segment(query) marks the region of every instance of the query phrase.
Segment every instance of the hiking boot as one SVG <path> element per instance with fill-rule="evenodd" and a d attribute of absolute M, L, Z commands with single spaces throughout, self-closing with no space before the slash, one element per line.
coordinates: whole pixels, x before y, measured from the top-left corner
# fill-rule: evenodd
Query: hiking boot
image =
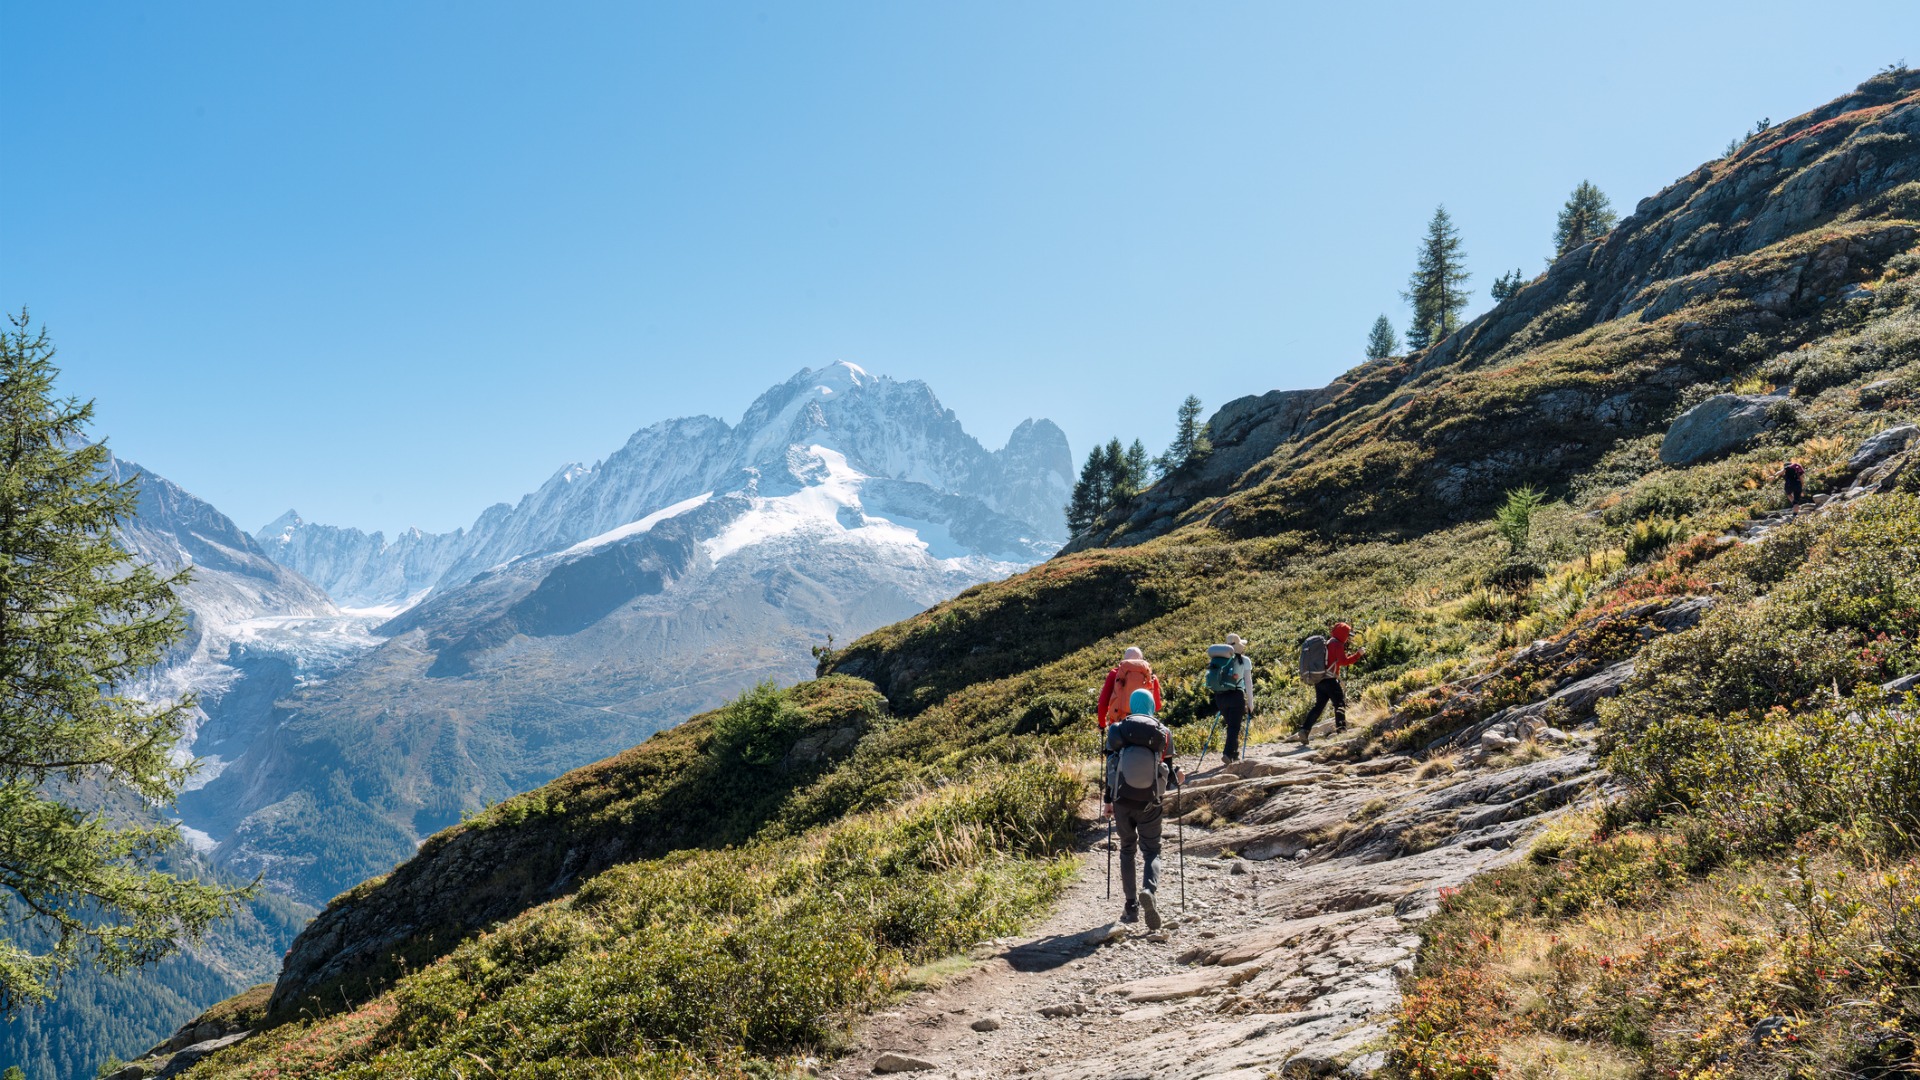
<path fill-rule="evenodd" d="M 1120 922 L 1129 924 L 1139 921 L 1140 904 L 1136 901 L 1131 899 L 1126 902 Z"/>
<path fill-rule="evenodd" d="M 1147 928 L 1151 931 L 1156 931 L 1160 929 L 1162 921 L 1157 908 L 1157 901 L 1153 892 L 1148 891 L 1140 894 L 1139 906 L 1143 911 Z"/>
<path fill-rule="evenodd" d="M 1348 724 L 1344 716 L 1336 716 L 1335 725 L 1335 729 L 1336 733 L 1344 733 L 1348 728 Z"/>

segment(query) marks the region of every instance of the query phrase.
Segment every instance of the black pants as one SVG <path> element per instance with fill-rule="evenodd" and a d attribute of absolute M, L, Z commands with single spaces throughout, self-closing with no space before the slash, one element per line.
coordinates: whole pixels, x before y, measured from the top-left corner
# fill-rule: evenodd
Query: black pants
<path fill-rule="evenodd" d="M 1156 892 L 1159 873 L 1163 816 L 1160 802 L 1144 803 L 1121 799 L 1113 804 L 1113 811 L 1120 839 L 1121 877 L 1123 894 L 1130 903 L 1136 898 L 1135 857 L 1136 848 L 1145 855 L 1140 887 L 1149 892 Z"/>
<path fill-rule="evenodd" d="M 1240 753 L 1240 735 L 1245 713 L 1245 697 L 1243 692 L 1238 690 L 1215 691 L 1212 698 L 1213 707 L 1223 718 L 1225 728 L 1224 761 L 1236 761 Z"/>
<path fill-rule="evenodd" d="M 1346 701 L 1343 688 L 1337 677 L 1329 676 L 1315 684 L 1315 701 L 1296 733 L 1303 738 L 1309 735 L 1313 727 L 1319 720 L 1328 704 L 1332 704 L 1337 726 L 1344 728 L 1345 724 Z"/>
<path fill-rule="evenodd" d="M 1790 506 L 1796 506 L 1803 498 L 1803 480 L 1790 477 L 1785 480 L 1785 493 Z"/>

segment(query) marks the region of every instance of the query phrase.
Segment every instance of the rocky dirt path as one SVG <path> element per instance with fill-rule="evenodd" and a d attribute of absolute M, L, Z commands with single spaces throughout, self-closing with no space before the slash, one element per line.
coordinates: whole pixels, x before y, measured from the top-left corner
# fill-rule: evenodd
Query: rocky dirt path
<path fill-rule="evenodd" d="M 1583 747 L 1542 759 L 1420 777 L 1412 760 L 1395 756 L 1342 767 L 1286 746 L 1257 746 L 1248 760 L 1196 777 L 1176 807 L 1186 820 L 1186 906 L 1181 910 L 1178 851 L 1171 822 L 1160 897 L 1167 924 L 1160 934 L 1121 924 L 1116 870 L 1113 900 L 1105 899 L 1105 832 L 1090 835 L 1079 878 L 1043 923 L 1027 936 L 976 945 L 969 970 L 872 1018 L 849 1053 L 824 1067 L 822 1074 L 847 1080 L 886 1071 L 953 1080 L 1032 1076 L 1078 1080 L 1255 1080 L 1278 1076 L 1369 1075 L 1379 1067 L 1400 978 L 1411 969 L 1418 924 L 1435 909 L 1440 891 L 1515 856 L 1546 817 L 1593 791 L 1599 775 Z"/>

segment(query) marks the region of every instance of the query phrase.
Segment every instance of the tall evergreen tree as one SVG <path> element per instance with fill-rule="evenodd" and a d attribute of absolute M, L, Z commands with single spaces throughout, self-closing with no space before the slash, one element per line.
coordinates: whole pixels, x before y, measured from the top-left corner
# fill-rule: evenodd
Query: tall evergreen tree
<path fill-rule="evenodd" d="M 1109 509 L 1130 497 L 1132 492 L 1125 487 L 1125 449 L 1120 440 L 1114 436 L 1103 448 L 1101 466 L 1108 496 L 1105 509 Z"/>
<path fill-rule="evenodd" d="M 1206 424 L 1199 419 L 1202 408 L 1202 401 L 1196 395 L 1189 395 L 1178 408 L 1176 419 L 1176 433 L 1166 451 L 1154 460 L 1154 466 L 1161 475 L 1169 474 L 1203 459 L 1212 451 Z"/>
<path fill-rule="evenodd" d="M 1413 321 L 1407 336 L 1408 347 L 1417 351 L 1436 344 L 1459 326 L 1459 314 L 1466 304 L 1468 296 L 1465 286 L 1471 275 L 1463 269 L 1464 253 L 1458 232 L 1443 205 L 1436 208 L 1421 246 L 1416 268 L 1409 280 L 1409 288 L 1402 296 L 1413 305 Z"/>
<path fill-rule="evenodd" d="M 1123 446 L 1117 437 L 1090 451 L 1072 491 L 1067 516 L 1070 534 L 1076 536 L 1086 534 L 1104 515 L 1135 497 L 1147 485 L 1149 464 L 1144 445 L 1137 439 L 1129 446 Z"/>
<path fill-rule="evenodd" d="M 131 696 L 124 688 L 181 637 L 185 625 L 172 588 L 183 581 L 132 563 L 113 533 L 135 510 L 134 484 L 105 478 L 105 446 L 83 442 L 94 406 L 54 395 L 54 350 L 44 330 L 32 332 L 24 310 L 0 336 L 0 914 L 0 1014 L 51 997 L 55 976 L 87 956 L 112 973 L 157 961 L 231 911 L 241 893 L 172 876 L 156 867 L 179 842 L 177 826 L 115 820 L 93 805 L 104 788 L 123 789 L 152 804 L 171 804 L 188 775 L 172 756 L 191 702 L 150 702 Z"/>
<path fill-rule="evenodd" d="M 1148 486 L 1150 462 L 1144 444 L 1137 437 L 1127 448 L 1124 458 L 1118 488 L 1125 493 L 1120 497 L 1122 501 L 1130 500 Z"/>
<path fill-rule="evenodd" d="M 1591 182 L 1583 180 L 1574 190 L 1559 213 L 1554 238 L 1554 259 L 1562 256 L 1583 244 L 1604 234 L 1613 228 L 1618 220 L 1606 195 Z"/>
<path fill-rule="evenodd" d="M 1387 316 L 1383 314 L 1378 317 L 1373 325 L 1368 338 L 1366 355 L 1368 360 L 1379 360 L 1393 356 L 1398 352 L 1400 344 L 1398 337 Z"/>
<path fill-rule="evenodd" d="M 1095 446 L 1089 453 L 1072 491 L 1067 510 L 1067 522 L 1070 535 L 1079 536 L 1088 532 L 1099 518 L 1111 505 L 1111 488 L 1104 447 Z"/>

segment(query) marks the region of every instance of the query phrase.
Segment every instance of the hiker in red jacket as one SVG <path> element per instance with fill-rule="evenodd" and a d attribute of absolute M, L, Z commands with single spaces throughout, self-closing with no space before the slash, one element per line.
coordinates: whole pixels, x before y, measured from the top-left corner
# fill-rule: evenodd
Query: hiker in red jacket
<path fill-rule="evenodd" d="M 1162 703 L 1160 682 L 1138 647 L 1128 647 L 1123 654 L 1123 660 L 1108 673 L 1097 703 L 1097 723 L 1101 729 L 1129 715 L 1129 705 L 1133 690 L 1150 690 L 1157 713 Z"/>
<path fill-rule="evenodd" d="M 1304 718 L 1297 733 L 1302 747 L 1308 744 L 1313 728 L 1329 703 L 1333 706 L 1337 733 L 1346 731 L 1346 698 L 1339 677 L 1342 669 L 1365 657 L 1365 650 L 1347 651 L 1353 628 L 1346 621 L 1333 624 L 1327 637 L 1313 636 L 1302 645 L 1301 678 L 1315 689 L 1315 703 Z"/>

